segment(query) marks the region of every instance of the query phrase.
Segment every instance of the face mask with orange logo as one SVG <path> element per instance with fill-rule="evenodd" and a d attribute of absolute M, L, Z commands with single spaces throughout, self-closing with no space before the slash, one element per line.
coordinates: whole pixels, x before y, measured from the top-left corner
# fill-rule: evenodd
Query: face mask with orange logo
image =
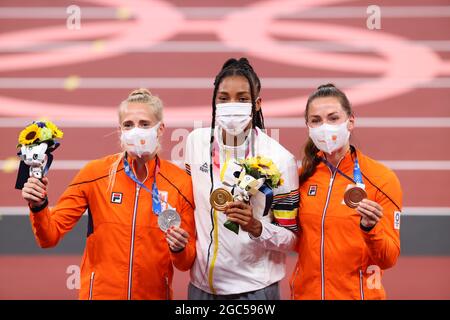
<path fill-rule="evenodd" d="M 141 158 L 144 153 L 152 154 L 156 149 L 158 145 L 157 131 L 160 125 L 159 121 L 156 125 L 149 129 L 138 128 L 134 128 L 129 130 L 122 130 L 121 137 L 121 142 L 124 149 L 129 153 L 134 154 Z"/>
<path fill-rule="evenodd" d="M 332 125 L 325 123 L 318 127 L 313 128 L 309 127 L 309 135 L 316 147 L 326 153 L 330 154 L 335 151 L 341 148 L 349 141 L 350 133 L 347 127 L 348 125 L 348 120 L 343 123 L 338 125 Z"/>

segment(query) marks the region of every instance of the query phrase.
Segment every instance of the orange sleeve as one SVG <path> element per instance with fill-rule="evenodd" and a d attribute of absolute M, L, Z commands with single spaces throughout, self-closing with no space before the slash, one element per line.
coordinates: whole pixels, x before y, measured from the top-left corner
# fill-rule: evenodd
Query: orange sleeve
<path fill-rule="evenodd" d="M 177 210 L 181 217 L 181 228 L 186 231 L 189 235 L 188 243 L 182 251 L 176 252 L 170 251 L 173 264 L 176 268 L 182 271 L 186 271 L 191 268 L 194 262 L 196 254 L 196 233 L 194 215 L 194 204 L 192 187 L 191 180 L 186 173 L 187 183 L 180 189 L 181 191 L 179 195 L 178 206 Z"/>
<path fill-rule="evenodd" d="M 47 206 L 38 212 L 34 212 L 30 211 L 30 219 L 34 235 L 39 246 L 43 248 L 48 248 L 56 246 L 66 233 L 72 229 L 84 213 L 88 206 L 88 183 L 82 183 L 83 179 L 86 174 L 86 170 L 84 167 L 77 175 L 69 186 L 64 192 L 58 201 L 55 207 L 51 210 Z"/>
<path fill-rule="evenodd" d="M 377 191 L 375 201 L 383 207 L 383 216 L 379 223 L 371 230 L 367 232 L 362 231 L 366 245 L 369 249 L 370 256 L 377 265 L 382 269 L 387 269 L 394 266 L 400 254 L 400 213 L 402 206 L 402 192 L 399 180 L 393 172 L 389 172 L 385 179 L 385 184 L 378 186 L 384 193 Z"/>

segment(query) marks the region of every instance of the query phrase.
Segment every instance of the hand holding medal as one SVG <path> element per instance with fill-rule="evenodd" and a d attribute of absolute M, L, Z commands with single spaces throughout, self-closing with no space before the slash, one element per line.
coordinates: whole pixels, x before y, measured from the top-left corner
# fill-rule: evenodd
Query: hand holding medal
<path fill-rule="evenodd" d="M 364 199 L 367 198 L 367 193 L 362 187 L 356 186 L 350 188 L 345 192 L 344 197 L 344 201 L 347 206 L 353 209 L 357 208 L 359 203 Z"/>
<path fill-rule="evenodd" d="M 359 164 L 358 158 L 356 156 L 354 163 L 353 175 L 356 185 L 351 187 L 345 192 L 344 197 L 344 201 L 347 206 L 353 209 L 357 208 L 359 203 L 363 200 L 367 198 L 367 194 L 365 190 L 365 186 L 363 182 L 361 171 Z"/>
<path fill-rule="evenodd" d="M 158 224 L 160 228 L 163 232 L 167 232 L 168 229 L 172 227 L 179 227 L 181 224 L 181 218 L 179 214 L 176 209 L 171 206 L 168 201 L 163 200 L 160 194 L 157 186 L 156 179 L 160 166 L 158 156 L 155 161 L 156 161 L 155 170 L 153 176 L 155 177 L 152 186 L 152 190 L 148 189 L 142 182 L 138 180 L 133 171 L 128 161 L 126 155 L 123 160 L 124 162 L 124 168 L 125 174 L 142 188 L 146 191 L 151 194 L 152 200 L 152 208 L 153 212 L 158 218 Z M 162 211 L 162 203 L 164 203 L 166 209 Z"/>
<path fill-rule="evenodd" d="M 231 192 L 224 188 L 219 188 L 210 194 L 210 204 L 215 210 L 224 212 L 226 214 L 230 214 L 229 209 L 238 209 L 233 211 L 240 216 L 234 220 L 239 222 L 227 220 L 224 224 L 225 227 L 237 234 L 239 233 L 239 225 L 246 231 L 251 228 L 250 223 L 254 220 L 251 207 L 249 204 L 252 196 L 259 192 L 263 193 L 266 198 L 266 203 L 264 213 L 266 215 L 272 203 L 273 197 L 273 193 L 272 189 L 280 186 L 284 182 L 281 178 L 281 174 L 275 164 L 268 158 L 258 156 L 256 157 L 250 157 L 243 160 L 239 160 L 239 163 L 228 163 L 227 167 L 231 168 L 232 175 L 225 172 L 224 177 L 232 176 L 232 182 L 223 180 L 223 184 L 232 188 Z"/>
<path fill-rule="evenodd" d="M 166 204 L 168 208 L 161 212 L 158 216 L 158 224 L 160 228 L 166 235 L 166 240 L 168 243 L 170 249 L 175 252 L 183 250 L 187 244 L 189 239 L 189 235 L 184 229 L 180 228 L 181 224 L 181 218 L 178 212 L 174 208 L 173 209 L 167 201 Z"/>
<path fill-rule="evenodd" d="M 181 219 L 179 214 L 173 209 L 167 209 L 160 213 L 158 217 L 158 224 L 160 228 L 163 232 L 167 232 L 171 227 L 180 227 L 181 223 Z"/>
<path fill-rule="evenodd" d="M 212 194 L 210 196 L 210 203 L 213 208 L 218 211 L 224 211 L 228 203 L 233 202 L 233 195 L 227 190 L 223 188 L 219 188 L 215 190 L 214 190 Z"/>
<path fill-rule="evenodd" d="M 348 186 L 348 188 L 344 194 L 343 204 L 344 202 L 349 208 L 354 209 L 361 215 L 361 225 L 366 228 L 371 228 L 383 217 L 383 208 L 377 203 L 368 199 L 368 197 L 362 177 L 361 170 L 359 164 L 358 158 L 356 155 L 354 162 L 353 175 L 353 179 L 334 166 L 327 160 L 322 158 L 322 161 L 333 171 L 337 172 L 349 180 L 353 182 L 353 184 Z"/>

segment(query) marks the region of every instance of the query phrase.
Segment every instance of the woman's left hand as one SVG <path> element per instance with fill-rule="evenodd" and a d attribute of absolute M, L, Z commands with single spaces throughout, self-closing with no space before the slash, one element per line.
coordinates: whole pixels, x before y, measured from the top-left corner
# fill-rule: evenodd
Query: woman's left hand
<path fill-rule="evenodd" d="M 254 218 L 253 214 L 253 210 L 251 205 L 240 201 L 235 201 L 228 204 L 224 212 L 227 216 L 228 220 L 239 224 L 243 230 L 250 233 L 255 237 L 260 237 L 262 230 L 262 225 L 259 220 Z"/>
<path fill-rule="evenodd" d="M 362 219 L 361 218 L 361 223 L 364 227 L 369 228 L 373 227 L 380 221 L 383 216 L 383 208 L 376 202 L 367 199 L 363 199 L 359 204 L 357 208 L 356 207 L 357 212 L 361 215 Z"/>
<path fill-rule="evenodd" d="M 170 249 L 175 252 L 183 250 L 186 246 L 189 240 L 189 233 L 183 229 L 175 226 L 172 226 L 167 230 L 166 235 L 166 239 L 168 243 Z"/>

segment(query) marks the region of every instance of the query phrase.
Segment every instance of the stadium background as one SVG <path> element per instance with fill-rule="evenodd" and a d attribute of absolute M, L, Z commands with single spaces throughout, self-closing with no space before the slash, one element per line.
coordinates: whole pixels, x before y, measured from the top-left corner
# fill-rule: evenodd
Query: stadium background
<path fill-rule="evenodd" d="M 57 248 L 44 250 L 37 247 L 30 226 L 25 205 L 14 186 L 17 163 L 15 146 L 18 133 L 32 120 L 44 117 L 57 123 L 65 133 L 50 174 L 50 205 L 54 203 L 75 174 L 87 161 L 118 151 L 116 108 L 132 89 L 145 86 L 164 100 L 167 129 L 164 138 L 164 159 L 182 160 L 184 136 L 195 126 L 208 126 L 213 79 L 227 57 L 248 57 L 262 80 L 263 107 L 269 134 L 276 138 L 300 159 L 306 132 L 302 116 L 307 95 L 321 83 L 332 82 L 345 90 L 353 104 L 357 119 L 353 143 L 370 156 L 383 162 L 395 170 L 403 186 L 404 200 L 401 235 L 402 254 L 396 266 L 385 273 L 383 281 L 390 299 L 450 299 L 450 199 L 448 186 L 450 175 L 450 2 L 434 0 L 394 1 L 381 0 L 376 2 L 331 0 L 297 1 L 272 0 L 266 1 L 203 1 L 199 0 L 139 1 L 97 0 L 87 1 L 1 0 L 0 8 L 0 299 L 76 299 L 77 292 L 73 278 L 84 247 L 87 220 L 84 216 L 71 233 L 64 238 Z M 174 281 L 175 299 L 185 299 L 188 274 L 177 272 Z M 381 30 L 367 28 L 373 22 L 367 10 L 372 3 L 381 8 Z M 282 282 L 282 298 L 290 297 L 287 279 Z M 288 256 L 288 277 L 292 271 L 296 256 Z M 79 29 L 73 15 L 77 8 L 82 9 Z"/>

